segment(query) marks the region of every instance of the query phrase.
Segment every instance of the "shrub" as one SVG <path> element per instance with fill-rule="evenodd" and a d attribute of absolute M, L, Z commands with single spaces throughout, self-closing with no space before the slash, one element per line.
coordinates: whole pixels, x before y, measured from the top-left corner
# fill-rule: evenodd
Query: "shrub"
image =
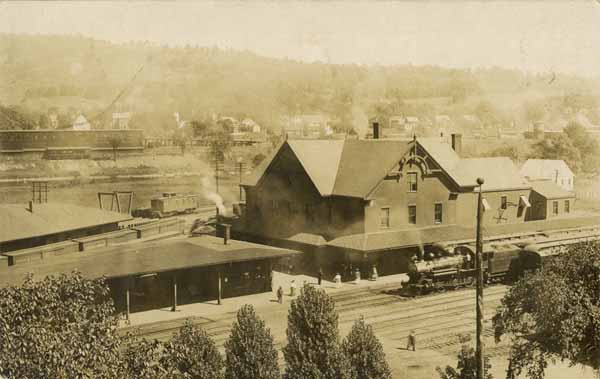
<path fill-rule="evenodd" d="M 225 379 L 275 379 L 280 378 L 280 374 L 277 359 L 277 352 L 274 347 L 273 338 L 269 329 L 265 327 L 264 321 L 259 318 L 251 305 L 245 305 L 237 312 L 237 321 L 233 325 L 230 337 L 225 344 L 226 356 Z"/>
<path fill-rule="evenodd" d="M 286 371 L 286 379 L 342 379 L 351 378 L 351 372 L 349 363 L 342 352 L 339 345 L 338 317 L 333 300 L 322 290 L 318 290 L 311 286 L 305 285 L 299 297 L 292 301 L 288 316 L 288 325 L 287 332 L 288 344 L 283 350 L 285 360 L 287 364 Z"/>
<path fill-rule="evenodd" d="M 377 338 L 374 333 L 371 326 L 365 323 L 364 319 L 361 317 L 353 326 L 349 334 L 342 344 L 342 350 L 349 361 L 352 368 L 355 379 L 392 379 L 391 372 L 385 358 L 382 345 Z"/>

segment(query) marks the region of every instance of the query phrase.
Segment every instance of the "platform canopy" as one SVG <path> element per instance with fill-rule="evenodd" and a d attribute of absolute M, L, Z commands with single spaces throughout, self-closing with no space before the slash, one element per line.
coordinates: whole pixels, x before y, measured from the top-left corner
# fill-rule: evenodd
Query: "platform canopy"
<path fill-rule="evenodd" d="M 32 273 L 35 279 L 40 280 L 49 275 L 56 275 L 78 271 L 86 278 L 114 278 L 145 275 L 191 268 L 215 266 L 226 264 L 268 259 L 273 259 L 292 256 L 300 253 L 293 250 L 284 249 L 235 240 L 231 240 L 225 245 L 222 238 L 207 236 L 202 236 L 166 241 L 147 243 L 140 243 L 86 252 L 69 253 L 59 257 L 51 258 L 40 264 L 9 267 L 0 274 L 0 286 L 15 285 L 20 284 L 28 273 Z"/>

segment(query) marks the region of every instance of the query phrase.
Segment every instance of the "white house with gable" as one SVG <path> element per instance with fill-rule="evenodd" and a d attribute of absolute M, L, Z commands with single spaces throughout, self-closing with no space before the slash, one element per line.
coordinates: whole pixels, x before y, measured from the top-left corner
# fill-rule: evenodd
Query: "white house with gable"
<path fill-rule="evenodd" d="M 574 174 L 568 166 L 563 160 L 535 159 L 528 159 L 521 168 L 521 175 L 531 181 L 542 180 L 551 180 L 562 188 L 568 191 L 573 191 L 574 185 Z"/>

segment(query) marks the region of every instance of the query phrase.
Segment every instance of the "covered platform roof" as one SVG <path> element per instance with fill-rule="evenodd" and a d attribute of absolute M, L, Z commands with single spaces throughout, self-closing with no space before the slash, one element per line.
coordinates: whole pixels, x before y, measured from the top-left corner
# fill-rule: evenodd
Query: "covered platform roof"
<path fill-rule="evenodd" d="M 103 210 L 96 208 L 84 207 L 71 204 L 59 203 L 33 203 L 33 211 L 27 210 L 28 206 L 24 204 L 0 204 L 0 243 L 49 235 L 74 230 L 115 223 L 132 219 L 131 215 Z"/>
<path fill-rule="evenodd" d="M 227 245 L 223 244 L 223 239 L 210 236 L 203 236 L 148 243 L 142 243 L 97 250 L 88 253 L 82 252 L 71 253 L 58 257 L 49 259 L 42 264 L 9 267 L 0 273 L 0 286 L 4 286 L 20 284 L 28 273 L 32 273 L 35 279 L 40 280 L 49 275 L 56 275 L 78 271 L 85 277 L 90 279 L 103 277 L 110 278 L 133 276 L 193 268 L 203 267 L 265 259 L 272 259 L 292 256 L 300 253 L 293 250 L 284 249 L 235 240 L 229 240 Z"/>

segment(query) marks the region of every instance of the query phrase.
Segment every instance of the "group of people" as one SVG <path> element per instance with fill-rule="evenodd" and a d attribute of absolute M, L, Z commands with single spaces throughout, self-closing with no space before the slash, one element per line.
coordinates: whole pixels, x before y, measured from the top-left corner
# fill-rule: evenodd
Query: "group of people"
<path fill-rule="evenodd" d="M 277 299 L 280 304 L 283 303 L 284 290 L 282 286 L 279 286 L 276 292 L 277 296 Z M 342 283 L 342 277 L 338 271 L 333 278 L 336 288 L 340 288 Z M 357 267 L 354 272 L 354 279 L 353 283 L 358 284 L 361 282 L 361 272 Z M 296 285 L 295 280 L 292 280 L 290 284 L 290 296 L 293 297 L 296 295 Z M 378 280 L 378 274 L 377 269 L 375 265 L 373 265 L 372 268 L 370 280 Z M 321 286 L 322 284 L 324 274 L 320 267 L 317 275 L 318 285 Z M 303 283 L 306 284 L 306 281 Z"/>

